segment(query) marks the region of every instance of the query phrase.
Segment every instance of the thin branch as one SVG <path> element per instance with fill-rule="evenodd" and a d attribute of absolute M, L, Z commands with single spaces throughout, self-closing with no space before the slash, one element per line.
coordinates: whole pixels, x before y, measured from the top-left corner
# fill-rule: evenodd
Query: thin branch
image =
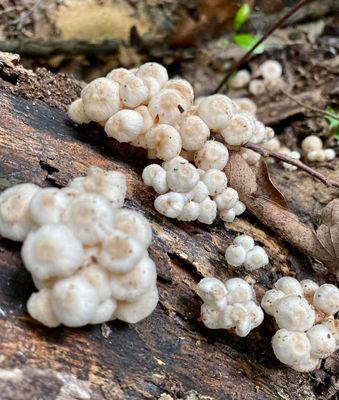
<path fill-rule="evenodd" d="M 282 88 L 280 88 L 280 91 L 287 97 L 302 107 L 309 110 L 322 115 L 327 116 L 339 121 L 339 117 L 331 113 L 313 106 L 309 105 L 303 103 L 294 96 L 286 91 Z"/>
<path fill-rule="evenodd" d="M 232 74 L 234 72 L 242 65 L 247 62 L 256 48 L 261 44 L 278 28 L 290 17 L 297 11 L 307 3 L 314 0 L 301 0 L 276 22 L 270 28 L 261 38 L 246 54 L 233 64 L 220 83 L 216 89 L 214 93 L 218 93 L 223 87 L 229 78 Z"/>
<path fill-rule="evenodd" d="M 323 182 L 326 186 L 333 186 L 339 188 L 339 182 L 332 179 L 326 177 L 312 168 L 308 166 L 299 160 L 288 156 L 265 149 L 255 144 L 249 142 L 242 146 L 249 149 L 250 149 L 256 152 L 264 157 L 271 157 L 287 163 L 295 166 L 306 172 L 312 176 Z"/>

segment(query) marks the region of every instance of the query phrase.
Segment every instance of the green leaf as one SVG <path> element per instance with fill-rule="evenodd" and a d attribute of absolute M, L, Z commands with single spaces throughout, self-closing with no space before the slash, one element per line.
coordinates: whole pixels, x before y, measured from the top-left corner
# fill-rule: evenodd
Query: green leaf
<path fill-rule="evenodd" d="M 249 34 L 237 34 L 233 37 L 233 41 L 240 46 L 247 50 L 249 50 L 258 42 L 259 38 L 256 36 Z M 255 50 L 254 53 L 256 54 L 260 54 L 264 52 L 265 48 L 264 44 L 260 44 Z"/>
<path fill-rule="evenodd" d="M 233 23 L 233 27 L 234 31 L 238 31 L 243 24 L 247 21 L 250 15 L 251 10 L 249 5 L 246 3 L 239 8 L 235 16 Z"/>
<path fill-rule="evenodd" d="M 329 116 L 325 116 L 325 118 L 329 123 L 329 128 L 333 133 L 336 139 L 339 139 L 339 120 L 336 119 Z M 339 112 L 335 111 L 331 106 L 328 106 L 326 109 L 327 112 L 331 114 L 332 114 L 338 118 L 339 118 Z"/>

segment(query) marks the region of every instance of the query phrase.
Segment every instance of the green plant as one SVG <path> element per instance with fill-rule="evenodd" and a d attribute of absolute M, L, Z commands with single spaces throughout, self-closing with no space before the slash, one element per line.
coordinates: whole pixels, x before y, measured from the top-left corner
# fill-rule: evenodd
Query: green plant
<path fill-rule="evenodd" d="M 329 116 L 325 116 L 325 118 L 329 123 L 329 128 L 333 133 L 336 139 L 339 139 L 339 120 L 337 119 L 339 116 L 339 112 L 335 111 L 331 106 L 326 107 L 326 111 L 336 117 L 337 118 L 333 118 Z"/>

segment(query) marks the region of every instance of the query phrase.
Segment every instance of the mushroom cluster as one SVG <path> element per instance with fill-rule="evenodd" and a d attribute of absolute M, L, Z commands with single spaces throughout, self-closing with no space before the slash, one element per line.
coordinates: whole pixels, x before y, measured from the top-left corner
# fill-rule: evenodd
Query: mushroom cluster
<path fill-rule="evenodd" d="M 283 146 L 277 137 L 273 137 L 273 138 L 263 143 L 262 142 L 262 147 L 273 152 L 280 153 L 295 159 L 299 160 L 301 157 L 301 153 L 295 150 L 292 150 L 285 146 Z M 281 162 L 281 164 L 284 168 L 285 169 L 289 171 L 293 171 L 297 169 L 297 167 L 293 165 L 289 164 L 285 162 Z M 273 162 L 276 161 L 272 158 L 270 158 L 269 162 Z"/>
<path fill-rule="evenodd" d="M 314 135 L 307 136 L 302 142 L 301 146 L 304 157 L 309 161 L 316 162 L 328 161 L 333 160 L 336 156 L 335 150 L 330 148 L 326 149 L 323 149 L 323 144 L 320 138 Z"/>
<path fill-rule="evenodd" d="M 261 302 L 262 307 L 266 313 L 274 317 L 279 329 L 272 338 L 272 345 L 274 353 L 279 360 L 293 369 L 302 372 L 312 371 L 318 367 L 322 359 L 329 357 L 339 346 L 339 321 L 334 319 L 334 315 L 339 311 L 339 289 L 331 284 L 324 284 L 320 286 L 315 282 L 309 279 L 299 281 L 291 277 L 284 277 L 275 282 L 275 288 L 266 292 Z"/>
<path fill-rule="evenodd" d="M 197 284 L 197 293 L 203 301 L 201 308 L 201 315 L 202 321 L 207 328 L 212 329 L 230 329 L 235 328 L 235 332 L 238 336 L 243 337 L 247 336 L 251 331 L 262 323 L 264 316 L 262 309 L 256 302 L 256 297 L 253 288 L 244 280 L 240 278 L 231 278 L 223 282 L 215 278 L 204 278 Z"/>
<path fill-rule="evenodd" d="M 215 141 L 207 141 L 196 163 L 201 168 L 197 168 L 191 163 L 180 155 L 168 161 L 164 162 L 161 166 L 157 164 L 151 164 L 146 167 L 143 172 L 142 177 L 146 185 L 151 186 L 159 195 L 154 202 L 155 210 L 169 218 L 175 218 L 181 221 L 192 221 L 196 220 L 206 224 L 212 224 L 218 213 L 221 218 L 226 222 L 232 222 L 236 216 L 244 212 L 246 208 L 244 204 L 239 201 L 239 197 L 237 191 L 231 188 L 227 188 L 227 178 L 225 174 L 222 170 L 226 164 L 228 157 L 227 148 L 220 143 Z M 209 154 L 214 157 L 209 158 Z"/>
<path fill-rule="evenodd" d="M 65 188 L 41 188 L 34 184 L 28 183 L 13 186 L 0 194 L 0 234 L 7 238 L 23 242 L 21 254 L 25 266 L 31 274 L 38 291 L 32 294 L 27 303 L 28 311 L 32 317 L 49 327 L 55 327 L 61 324 L 72 327 L 78 327 L 88 324 L 96 324 L 115 319 L 135 323 L 148 316 L 155 309 L 158 299 L 156 283 L 156 267 L 146 251 L 152 240 L 152 231 L 148 222 L 140 213 L 122 208 L 126 193 L 126 184 L 124 175 L 120 172 L 106 171 L 96 167 L 89 167 L 86 176 L 73 179 Z"/>
<path fill-rule="evenodd" d="M 236 237 L 231 245 L 226 248 L 225 254 L 225 258 L 228 264 L 235 267 L 239 267 L 243 265 L 249 271 L 253 271 L 257 269 L 261 268 L 267 265 L 269 261 L 267 254 L 261 246 L 255 245 L 253 238 L 248 235 L 244 234 Z"/>

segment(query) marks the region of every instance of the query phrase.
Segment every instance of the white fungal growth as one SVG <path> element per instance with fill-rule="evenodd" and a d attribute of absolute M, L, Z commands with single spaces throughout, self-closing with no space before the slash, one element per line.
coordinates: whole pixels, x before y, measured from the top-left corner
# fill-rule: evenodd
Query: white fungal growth
<path fill-rule="evenodd" d="M 289 365 L 293 368 L 293 365 L 306 361 L 310 358 L 311 349 L 311 345 L 307 335 L 303 332 L 290 331 L 286 329 L 280 329 L 275 334 L 272 339 L 272 344 L 273 350 L 277 358 L 283 363 Z"/>
<path fill-rule="evenodd" d="M 200 214 L 200 204 L 196 202 L 192 201 L 188 201 L 190 202 L 186 203 L 182 211 L 178 217 L 177 216 L 178 220 L 183 221 L 193 221 L 197 220 Z"/>
<path fill-rule="evenodd" d="M 120 84 L 128 78 L 133 78 L 134 76 L 133 72 L 130 71 L 130 70 L 123 68 L 116 68 L 109 72 L 106 76 L 106 78 L 116 82 Z"/>
<path fill-rule="evenodd" d="M 199 214 L 198 218 L 199 222 L 210 225 L 211 224 L 212 224 L 215 219 L 217 214 L 217 210 L 216 203 L 208 197 L 200 203 L 200 207 Z"/>
<path fill-rule="evenodd" d="M 201 149 L 196 152 L 194 159 L 195 164 L 198 168 L 206 171 L 210 169 L 214 169 L 223 170 L 227 163 L 229 158 L 229 154 L 227 149 L 221 142 L 210 140 L 205 143 Z"/>
<path fill-rule="evenodd" d="M 251 76 L 248 70 L 240 70 L 230 78 L 228 82 L 230 88 L 235 89 L 240 89 L 244 87 L 250 82 Z"/>
<path fill-rule="evenodd" d="M 211 169 L 206 171 L 201 179 L 204 184 L 205 184 L 209 192 L 210 197 L 211 196 L 215 196 L 223 192 L 227 185 L 227 178 L 224 172 L 217 169 Z"/>
<path fill-rule="evenodd" d="M 183 111 L 187 110 L 189 109 L 189 105 L 185 98 L 178 91 L 171 89 L 163 89 L 151 98 L 149 103 L 148 108 L 151 115 L 154 119 L 158 119 L 159 123 L 164 124 L 175 124 L 179 119 Z"/>
<path fill-rule="evenodd" d="M 169 125 L 165 124 L 160 124 L 150 130 L 146 135 L 146 140 L 148 148 L 155 150 L 156 156 L 161 159 L 166 161 L 170 160 L 180 154 L 182 143 L 181 138 L 179 132 L 173 127 Z"/>
<path fill-rule="evenodd" d="M 173 191 L 182 193 L 186 193 L 193 189 L 196 186 L 200 179 L 200 177 L 196 169 L 193 164 L 189 163 L 182 163 L 178 162 L 175 166 L 171 168 L 167 168 L 166 172 L 166 176 L 168 187 Z"/>
<path fill-rule="evenodd" d="M 255 115 L 257 111 L 257 107 L 255 103 L 250 99 L 245 97 L 241 98 L 238 98 L 232 99 L 233 101 L 239 109 L 241 111 L 243 111 L 251 113 L 253 115 Z"/>
<path fill-rule="evenodd" d="M 182 212 L 185 205 L 185 198 L 183 194 L 174 192 L 170 192 L 159 196 L 155 199 L 154 204 L 155 209 L 161 214 L 169 218 L 177 218 Z"/>
<path fill-rule="evenodd" d="M 235 111 L 235 106 L 231 99 L 224 95 L 219 94 L 215 94 L 207 97 L 202 100 L 199 105 L 197 110 L 198 115 L 207 125 L 211 129 L 219 131 L 225 128 L 229 122 L 233 115 Z"/>
<path fill-rule="evenodd" d="M 151 313 L 157 304 L 156 273 L 155 265 L 148 255 L 147 249 L 152 239 L 152 230 L 146 219 L 140 214 L 134 211 L 121 208 L 126 194 L 126 184 L 124 175 L 119 172 L 103 170 L 93 166 L 88 169 L 86 176 L 73 179 L 66 188 L 60 189 L 52 188 L 42 189 L 32 184 L 22 184 L 7 190 L 0 195 L 0 222 L 1 233 L 8 238 L 23 239 L 22 259 L 34 282 L 39 291 L 31 295 L 26 307 L 30 315 L 48 327 L 55 327 L 62 324 L 72 327 L 101 323 L 118 318 L 131 323 L 137 322 Z"/>
<path fill-rule="evenodd" d="M 119 111 L 111 117 L 108 120 L 105 125 L 105 131 L 109 137 L 113 137 L 115 139 L 120 142 L 130 142 L 134 140 L 142 133 L 144 125 L 144 120 L 140 113 L 136 111 L 125 109 Z"/>
<path fill-rule="evenodd" d="M 186 80 L 176 78 L 178 79 L 171 79 L 167 81 L 164 87 L 167 89 L 172 89 L 178 91 L 185 99 L 188 104 L 193 104 L 194 96 L 194 92 L 191 84 Z"/>
<path fill-rule="evenodd" d="M 179 131 L 182 141 L 182 145 L 185 150 L 192 151 L 196 151 L 200 149 L 208 139 L 210 135 L 210 131 L 208 127 L 203 120 L 199 117 L 195 115 L 189 115 L 182 120 L 179 127 Z"/>
<path fill-rule="evenodd" d="M 324 284 L 319 287 L 314 293 L 313 302 L 314 306 L 319 310 L 323 312 L 327 315 L 332 315 L 336 314 L 339 310 L 339 289 L 335 286 L 331 284 Z"/>
<path fill-rule="evenodd" d="M 260 67 L 260 72 L 264 79 L 264 80 L 269 81 L 277 81 L 281 78 L 282 72 L 282 67 L 280 63 L 274 60 L 266 60 Z"/>
<path fill-rule="evenodd" d="M 261 308 L 257 305 L 253 289 L 243 280 L 239 278 L 233 278 L 228 280 L 224 283 L 218 279 L 212 278 L 203 278 L 197 286 L 197 292 L 204 302 L 201 308 L 201 315 L 202 321 L 209 329 L 230 329 L 235 328 L 235 333 L 239 336 L 243 337 L 248 335 L 250 331 L 260 325 L 263 320 L 263 313 Z"/>
<path fill-rule="evenodd" d="M 88 123 L 92 120 L 85 114 L 83 102 L 81 98 L 74 100 L 69 106 L 68 109 L 68 115 L 71 120 L 78 124 L 81 124 Z"/>
<path fill-rule="evenodd" d="M 164 67 L 160 64 L 153 62 L 149 62 L 144 64 L 139 67 L 136 73 L 136 76 L 141 79 L 149 78 L 153 78 L 154 79 L 159 83 L 160 87 L 163 87 L 168 80 L 168 76 L 166 68 Z"/>
<path fill-rule="evenodd" d="M 134 76 L 128 76 L 125 80 L 121 82 L 120 89 L 120 98 L 122 103 L 125 107 L 134 108 L 140 105 L 145 103 L 149 96 L 149 92 L 148 88 L 142 79 Z"/>
<path fill-rule="evenodd" d="M 230 223 L 234 221 L 235 217 L 243 213 L 246 209 L 245 205 L 239 201 L 239 197 L 237 191 L 232 188 L 226 188 L 219 194 L 214 197 L 214 201 L 216 202 L 218 210 L 219 215 L 222 220 L 227 223 Z"/>
<path fill-rule="evenodd" d="M 248 142 L 251 138 L 254 132 L 254 118 L 248 113 L 244 112 L 242 113 L 238 113 L 233 116 L 230 120 L 226 127 L 221 131 L 221 133 L 226 143 L 233 146 L 239 146 L 244 144 Z"/>
<path fill-rule="evenodd" d="M 253 94 L 255 96 L 259 96 L 265 93 L 266 89 L 266 86 L 264 80 L 258 79 L 254 79 L 250 81 L 249 86 L 249 92 Z"/>
<path fill-rule="evenodd" d="M 314 135 L 310 135 L 303 140 L 301 145 L 303 153 L 307 160 L 314 162 L 318 162 L 327 161 L 333 160 L 336 156 L 336 152 L 332 149 L 323 149 L 323 144 L 320 138 Z"/>

